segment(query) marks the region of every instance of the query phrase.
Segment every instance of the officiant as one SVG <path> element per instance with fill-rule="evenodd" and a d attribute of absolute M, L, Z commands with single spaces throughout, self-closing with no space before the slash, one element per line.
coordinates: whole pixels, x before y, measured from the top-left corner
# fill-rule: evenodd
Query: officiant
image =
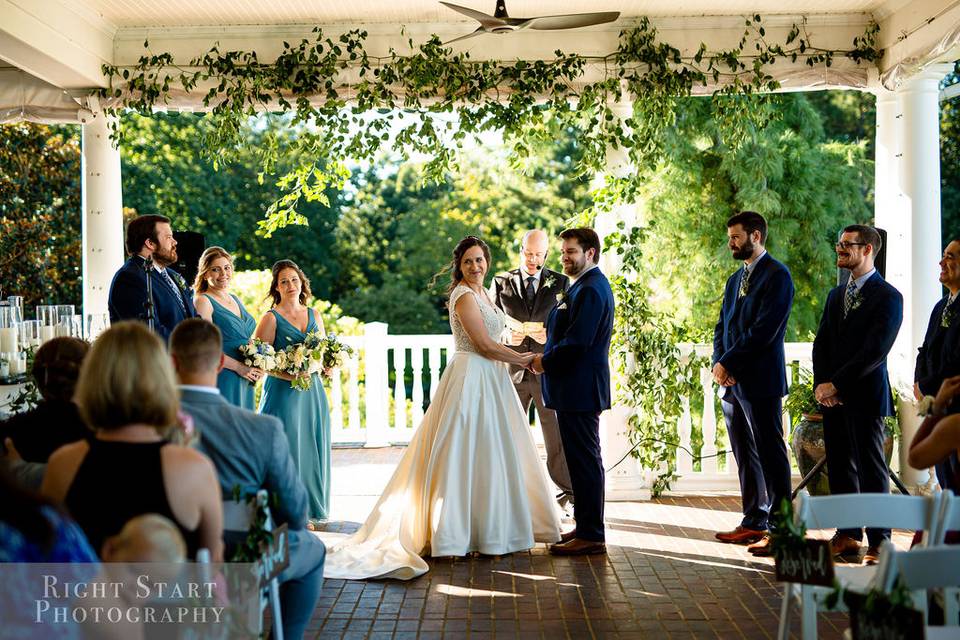
<path fill-rule="evenodd" d="M 522 237 L 518 268 L 494 276 L 490 293 L 494 303 L 506 313 L 507 328 L 503 342 L 518 352 L 543 353 L 546 336 L 545 322 L 549 313 L 562 297 L 569 285 L 567 276 L 544 267 L 548 252 L 549 239 L 545 231 L 537 229 L 528 231 Z M 560 490 L 558 501 L 563 508 L 572 503 L 572 488 L 561 441 L 555 411 L 544 407 L 539 376 L 517 365 L 510 365 L 511 376 L 524 411 L 529 415 L 530 405 L 534 404 L 542 427 L 549 475 Z"/>

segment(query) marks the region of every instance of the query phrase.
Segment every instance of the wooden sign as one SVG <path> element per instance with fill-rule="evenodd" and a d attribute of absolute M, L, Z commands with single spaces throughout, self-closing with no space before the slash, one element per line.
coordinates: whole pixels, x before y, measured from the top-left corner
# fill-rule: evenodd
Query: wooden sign
<path fill-rule="evenodd" d="M 779 550 L 775 556 L 776 579 L 781 582 L 786 582 L 827 586 L 834 586 L 834 564 L 829 541 L 825 540 L 806 540 L 803 546 L 786 550 Z"/>
<path fill-rule="evenodd" d="M 256 569 L 260 586 L 265 585 L 289 566 L 289 551 L 288 528 L 284 523 L 270 532 L 273 537 L 261 544 L 261 557 L 256 563 Z"/>
<path fill-rule="evenodd" d="M 863 610 L 868 595 L 847 591 L 844 596 L 844 600 L 850 611 L 850 626 L 853 640 L 916 640 L 925 637 L 925 627 L 922 613 L 914 609 L 899 605 L 894 606 L 888 609 L 881 614 L 876 613 L 869 615 Z"/>

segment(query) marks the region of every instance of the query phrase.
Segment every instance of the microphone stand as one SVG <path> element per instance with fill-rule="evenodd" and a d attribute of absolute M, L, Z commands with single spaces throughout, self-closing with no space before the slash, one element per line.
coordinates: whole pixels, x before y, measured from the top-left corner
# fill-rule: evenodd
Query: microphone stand
<path fill-rule="evenodd" d="M 150 330 L 155 332 L 155 314 L 151 273 L 154 267 L 152 256 L 146 256 L 144 260 L 143 268 L 145 273 L 146 281 L 146 299 L 144 303 L 144 316 Z"/>

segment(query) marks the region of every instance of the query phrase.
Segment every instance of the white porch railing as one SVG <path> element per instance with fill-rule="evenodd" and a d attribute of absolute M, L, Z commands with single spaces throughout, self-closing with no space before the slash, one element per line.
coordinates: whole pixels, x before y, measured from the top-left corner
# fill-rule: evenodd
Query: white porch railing
<path fill-rule="evenodd" d="M 374 447 L 408 443 L 422 420 L 425 407 L 433 397 L 443 369 L 454 348 L 452 335 L 389 335 L 385 323 L 368 323 L 362 336 L 342 337 L 355 351 L 328 386 L 334 444 Z M 700 397 L 696 403 L 703 406 L 696 426 L 690 398 L 684 398 L 685 411 L 678 424 L 681 449 L 677 449 L 677 468 L 679 479 L 671 485 L 673 491 L 705 491 L 738 489 L 736 464 L 731 453 L 717 458 L 717 433 L 723 428 L 710 369 L 705 367 L 700 371 Z M 791 363 L 796 362 L 803 367 L 811 368 L 811 343 L 786 343 L 786 356 L 789 380 Z M 689 345 L 680 345 L 684 352 L 710 358 L 712 344 Z M 702 445 L 698 452 L 692 444 L 695 432 L 700 432 Z M 784 414 L 785 436 L 789 428 L 791 416 Z M 703 457 L 699 462 L 688 450 Z M 412 386 L 405 385 L 408 378 L 412 379 Z"/>

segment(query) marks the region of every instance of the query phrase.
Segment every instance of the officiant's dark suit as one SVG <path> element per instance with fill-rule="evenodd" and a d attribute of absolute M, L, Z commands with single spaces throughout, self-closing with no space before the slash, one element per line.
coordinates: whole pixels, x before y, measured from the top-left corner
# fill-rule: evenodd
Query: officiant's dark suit
<path fill-rule="evenodd" d="M 148 274 L 144 268 L 145 256 L 151 256 L 156 264 L 167 262 L 171 265 L 176 259 L 176 243 L 173 239 L 168 219 L 162 216 L 140 216 L 128 225 L 126 244 L 130 257 L 114 276 L 109 293 L 108 306 L 111 323 L 132 319 L 146 322 L 147 280 Z M 155 268 L 148 269 L 151 282 L 154 317 L 154 330 L 166 341 L 176 325 L 184 319 L 197 316 L 189 288 L 180 275 L 171 268 L 166 267 L 166 276 Z"/>
<path fill-rule="evenodd" d="M 718 322 L 715 327 L 712 362 L 723 366 L 737 383 L 721 388 L 721 403 L 732 449 L 737 463 L 742 497 L 742 528 L 755 532 L 766 531 L 771 510 L 777 508 L 781 499 L 790 495 L 790 465 L 782 428 L 782 399 L 787 393 L 784 347 L 784 337 L 794 295 L 794 286 L 788 268 L 764 251 L 749 267 L 743 266 L 727 279 Z M 764 221 L 761 243 L 765 240 L 766 230 Z M 744 285 L 743 280 L 748 269 L 749 275 Z"/>
<path fill-rule="evenodd" d="M 537 276 L 531 276 L 519 268 L 494 276 L 490 294 L 495 303 L 510 317 L 520 322 L 539 322 L 546 325 L 547 317 L 557 302 L 557 298 L 570 286 L 568 277 L 547 268 L 542 268 Z M 518 365 L 509 365 L 512 380 L 525 413 L 529 412 L 531 401 L 535 405 L 542 429 L 547 458 L 547 468 L 552 480 L 562 492 L 573 494 L 555 412 L 544 405 L 541 387 L 540 376 Z M 521 353 L 543 353 L 545 347 L 530 336 L 526 336 L 519 345 L 508 344 L 509 348 Z"/>
<path fill-rule="evenodd" d="M 903 299 L 901 294 L 876 271 L 868 271 L 860 278 L 865 278 L 846 306 L 847 282 L 829 291 L 813 347 L 814 388 L 826 383 L 834 385 L 839 404 L 823 407 L 824 434 L 830 494 L 889 492 L 888 469 L 883 455 L 884 417 L 894 413 L 886 360 L 898 333 L 903 318 Z M 884 537 L 889 538 L 889 530 L 867 529 L 869 546 L 877 548 Z M 858 529 L 837 531 L 858 542 L 864 533 Z"/>
<path fill-rule="evenodd" d="M 558 551 L 562 553 L 602 553 L 605 536 L 603 519 L 604 499 L 604 473 L 599 440 L 599 414 L 611 406 L 609 354 L 614 317 L 614 299 L 608 279 L 588 258 L 587 265 L 549 314 L 547 324 L 547 340 L 541 362 L 544 375 L 540 376 L 545 406 L 556 410 L 564 449 L 574 493 L 575 539 L 569 542 L 580 547 Z M 582 234 L 597 247 L 595 254 L 583 252 L 598 259 L 600 242 L 594 231 L 588 229 L 571 229 L 560 234 L 565 244 L 579 242 L 574 234 Z M 565 273 L 572 273 L 567 267 L 568 256 L 564 253 Z"/>

